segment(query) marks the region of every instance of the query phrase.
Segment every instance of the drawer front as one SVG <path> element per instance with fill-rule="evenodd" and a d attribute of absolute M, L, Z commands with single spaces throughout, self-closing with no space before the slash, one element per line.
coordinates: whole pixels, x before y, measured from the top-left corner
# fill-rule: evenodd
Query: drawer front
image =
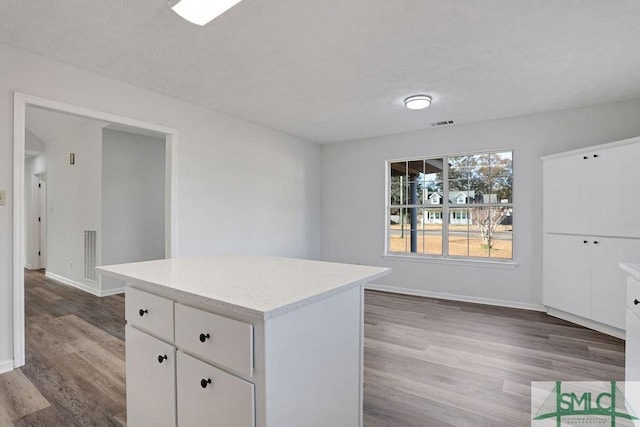
<path fill-rule="evenodd" d="M 127 287 L 126 291 L 125 308 L 125 317 L 128 324 L 150 332 L 160 337 L 169 341 L 173 341 L 174 337 L 174 326 L 173 301 L 145 292 L 133 288 Z"/>
<path fill-rule="evenodd" d="M 176 425 L 175 378 L 176 360 L 176 351 L 174 347 L 128 325 L 126 325 L 126 371 L 127 385 L 126 389 L 127 409 L 127 426 L 134 427 L 156 426 L 161 427 L 171 427 Z"/>
<path fill-rule="evenodd" d="M 631 277 L 627 277 L 627 297 L 626 297 L 628 309 L 636 316 L 640 319 L 640 283 Z M 638 300 L 638 304 L 634 303 Z"/>
<path fill-rule="evenodd" d="M 176 341 L 177 346 L 212 362 L 228 368 L 239 373 L 249 376 L 253 376 L 253 325 L 176 303 L 175 308 L 176 321 L 175 326 Z"/>
<path fill-rule="evenodd" d="M 219 426 L 230 427 L 255 427 L 255 417 L 254 385 L 194 358 L 178 350 L 177 355 L 177 396 L 178 426 L 183 427 Z"/>

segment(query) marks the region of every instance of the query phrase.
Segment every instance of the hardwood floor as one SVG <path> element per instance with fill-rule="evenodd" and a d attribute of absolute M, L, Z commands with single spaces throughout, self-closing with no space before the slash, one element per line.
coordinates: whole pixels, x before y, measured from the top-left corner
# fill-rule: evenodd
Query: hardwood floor
<path fill-rule="evenodd" d="M 364 417 L 366 427 L 457 426 L 530 426 L 530 382 L 540 380 L 624 380 L 624 341 L 613 338 L 536 312 L 366 291 L 365 330 Z M 0 375 L 0 426 L 125 426 L 124 296 L 99 298 L 44 278 L 42 272 L 26 272 L 27 365 L 23 368 Z"/>
<path fill-rule="evenodd" d="M 120 295 L 102 298 L 96 297 L 77 289 L 46 279 L 41 271 L 25 271 L 26 354 L 25 367 L 0 375 L 0 426 L 123 426 L 125 417 L 124 311 L 124 297 Z"/>
<path fill-rule="evenodd" d="M 366 427 L 423 426 L 531 426 L 530 381 L 575 380 L 624 380 L 624 341 L 537 312 L 367 291 L 365 301 L 365 329 L 364 418 Z"/>

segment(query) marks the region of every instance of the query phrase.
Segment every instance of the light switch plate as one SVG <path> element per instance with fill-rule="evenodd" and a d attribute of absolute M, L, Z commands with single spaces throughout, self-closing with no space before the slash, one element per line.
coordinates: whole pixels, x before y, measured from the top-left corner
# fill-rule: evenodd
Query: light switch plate
<path fill-rule="evenodd" d="M 0 206 L 6 206 L 6 190 L 0 190 Z"/>

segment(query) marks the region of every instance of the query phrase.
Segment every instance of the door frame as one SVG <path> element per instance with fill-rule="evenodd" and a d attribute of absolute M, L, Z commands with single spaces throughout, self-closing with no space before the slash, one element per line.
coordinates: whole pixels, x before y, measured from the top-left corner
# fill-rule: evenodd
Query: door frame
<path fill-rule="evenodd" d="M 165 258 L 174 257 L 176 236 L 176 190 L 177 186 L 176 151 L 178 140 L 178 133 L 176 129 L 143 121 L 44 98 L 15 91 L 14 97 L 13 156 L 13 197 L 12 201 L 13 233 L 12 255 L 13 263 L 12 273 L 13 287 L 13 363 L 14 369 L 25 365 L 25 317 L 24 294 L 24 258 L 23 247 L 25 234 L 24 229 L 24 172 L 26 108 L 32 106 L 75 115 L 106 122 L 139 128 L 165 134 L 166 148 L 165 187 Z"/>

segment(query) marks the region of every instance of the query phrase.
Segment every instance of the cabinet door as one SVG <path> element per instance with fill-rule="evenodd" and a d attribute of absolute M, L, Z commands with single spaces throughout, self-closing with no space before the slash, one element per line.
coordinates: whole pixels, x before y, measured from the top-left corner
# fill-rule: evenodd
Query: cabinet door
<path fill-rule="evenodd" d="M 611 236 L 640 237 L 640 225 L 637 218 L 640 213 L 640 197 L 637 196 L 640 179 L 640 144 L 631 144 L 618 147 L 595 151 L 591 158 L 592 184 L 587 201 L 592 210 L 592 234 Z"/>
<path fill-rule="evenodd" d="M 640 413 L 640 319 L 633 314 L 628 310 L 626 310 L 626 315 L 627 321 L 625 359 L 626 359 L 625 368 L 625 397 L 632 410 L 637 414 Z M 640 419 L 635 422 L 635 426 L 640 426 Z"/>
<path fill-rule="evenodd" d="M 222 426 L 227 427 L 255 427 L 254 406 L 254 385 L 183 353 L 179 350 L 177 365 L 177 388 L 178 422 L 180 427 Z"/>
<path fill-rule="evenodd" d="M 543 276 L 543 301 L 544 305 L 587 318 L 591 316 L 591 273 L 590 258 L 592 245 L 587 239 L 580 236 L 545 234 L 544 239 Z"/>
<path fill-rule="evenodd" d="M 592 260 L 591 264 L 592 276 L 592 291 L 591 318 L 596 321 L 625 330 L 625 319 L 627 280 L 627 275 L 620 267 L 620 262 L 640 260 L 640 240 L 630 239 L 589 237 L 589 242 L 599 242 L 592 245 Z"/>
<path fill-rule="evenodd" d="M 127 324 L 126 334 L 127 426 L 132 427 L 145 426 L 176 426 L 175 369 L 175 348 Z"/>
<path fill-rule="evenodd" d="M 589 234 L 591 226 L 591 206 L 594 196 L 591 190 L 591 165 L 595 160 L 586 155 L 573 155 L 544 161 L 543 166 L 543 223 L 545 232 L 551 232 L 573 234 Z"/>
<path fill-rule="evenodd" d="M 627 310 L 626 315 L 627 330 L 626 331 L 626 342 L 625 357 L 626 361 L 625 368 L 625 381 L 640 381 L 640 319 Z"/>

